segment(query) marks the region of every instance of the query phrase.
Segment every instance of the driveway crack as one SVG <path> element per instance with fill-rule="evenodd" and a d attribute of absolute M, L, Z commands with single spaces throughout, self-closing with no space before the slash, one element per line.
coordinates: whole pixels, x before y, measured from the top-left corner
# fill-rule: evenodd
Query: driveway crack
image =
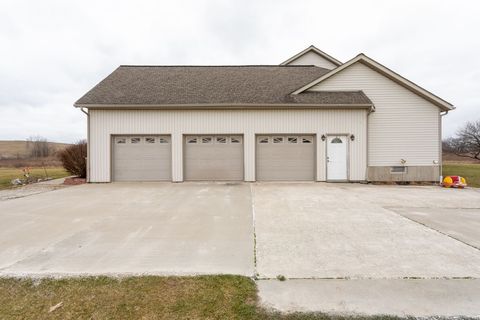
<path fill-rule="evenodd" d="M 426 224 L 413 219 L 409 217 L 405 216 L 400 213 L 396 212 L 392 207 L 383 207 L 384 209 L 389 211 L 403 218 L 413 222 L 421 225 L 431 230 L 435 231 L 452 239 L 462 243 L 468 246 L 480 251 L 480 248 L 476 246 L 462 240 L 442 231 L 434 228 Z M 465 208 L 468 209 L 477 209 L 475 208 Z"/>
<path fill-rule="evenodd" d="M 257 266 L 257 251 L 256 230 L 256 222 L 255 203 L 255 199 L 253 183 L 250 183 L 250 189 L 251 203 L 252 217 L 253 237 L 253 248 L 254 252 L 253 257 L 254 255 L 254 262 L 253 260 L 254 266 L 254 272 L 253 277 L 256 279 L 258 277 Z"/>

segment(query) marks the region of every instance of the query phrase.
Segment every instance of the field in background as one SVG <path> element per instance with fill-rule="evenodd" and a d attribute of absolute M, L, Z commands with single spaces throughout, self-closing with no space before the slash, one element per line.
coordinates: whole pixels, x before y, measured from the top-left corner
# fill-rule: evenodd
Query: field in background
<path fill-rule="evenodd" d="M 65 177 L 71 175 L 61 167 L 50 167 L 40 168 L 36 167 L 30 169 L 30 176 L 38 179 L 39 178 L 43 179 L 47 177 L 55 179 Z M 0 167 L 0 190 L 13 187 L 11 183 L 12 180 L 17 178 L 24 179 L 22 168 L 6 167 Z"/>
<path fill-rule="evenodd" d="M 456 155 L 452 153 L 444 152 L 442 156 L 442 159 L 444 164 L 459 163 L 465 163 L 476 164 L 480 164 L 480 161 L 470 158 L 465 157 L 461 157 Z"/>
<path fill-rule="evenodd" d="M 0 167 L 14 167 L 18 168 L 27 167 L 41 167 L 45 166 L 58 167 L 62 165 L 56 154 L 68 146 L 69 144 L 62 143 L 48 142 L 48 147 L 50 150 L 50 155 L 46 157 L 35 158 L 30 156 L 31 148 L 29 150 L 29 142 L 31 147 L 31 142 L 20 140 L 5 141 L 5 140 L 0 142 Z"/>
<path fill-rule="evenodd" d="M 480 161 L 474 159 L 463 157 L 456 156 L 455 154 L 443 152 L 443 176 L 453 175 L 457 175 L 466 178 L 468 186 L 473 187 L 480 187 Z"/>
<path fill-rule="evenodd" d="M 10 141 L 6 140 L 2 140 L 4 141 L 0 141 L 0 159 L 17 159 L 24 158 L 28 157 L 28 150 L 27 148 L 28 142 L 24 140 L 14 140 Z M 49 147 L 51 148 L 54 153 L 67 147 L 70 144 L 52 142 L 48 142 Z"/>
<path fill-rule="evenodd" d="M 468 186 L 473 187 L 480 187 L 480 164 L 478 163 L 474 164 L 470 163 L 447 163 L 443 165 L 443 176 L 454 175 L 458 175 L 466 178 Z"/>

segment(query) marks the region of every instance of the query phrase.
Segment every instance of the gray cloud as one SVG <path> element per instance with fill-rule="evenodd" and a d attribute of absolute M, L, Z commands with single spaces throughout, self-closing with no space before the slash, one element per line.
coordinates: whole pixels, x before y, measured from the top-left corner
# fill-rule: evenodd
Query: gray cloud
<path fill-rule="evenodd" d="M 72 107 L 73 102 L 120 64 L 277 64 L 311 44 L 315 45 L 343 61 L 363 52 L 420 85 L 455 104 L 458 108 L 444 119 L 444 136 L 451 135 L 464 121 L 478 118 L 480 74 L 480 40 L 476 33 L 480 28 L 480 5 L 475 1 L 383 1 L 377 0 L 328 2 L 308 0 L 253 0 L 235 1 L 231 0 L 125 1 L 73 1 L 47 0 L 41 1 L 3 0 L 0 15 L 0 139 L 22 139 L 37 133 L 55 141 L 72 141 L 86 137 L 85 115 Z"/>

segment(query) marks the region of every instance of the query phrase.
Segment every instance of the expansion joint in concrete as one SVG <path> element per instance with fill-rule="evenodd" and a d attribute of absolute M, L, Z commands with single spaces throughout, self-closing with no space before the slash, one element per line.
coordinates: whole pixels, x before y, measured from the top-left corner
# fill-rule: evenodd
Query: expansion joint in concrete
<path fill-rule="evenodd" d="M 451 235 L 434 228 L 424 223 L 420 222 L 408 217 L 403 215 L 388 207 L 383 208 L 403 218 L 413 222 L 421 225 L 429 229 L 439 233 L 450 238 L 468 246 L 480 251 L 480 248 L 474 245 L 470 244 L 455 237 Z M 478 209 L 476 208 L 457 208 L 460 209 Z"/>
<path fill-rule="evenodd" d="M 254 266 L 254 272 L 253 276 L 255 280 L 256 279 L 258 275 L 257 268 L 257 251 L 256 230 L 256 225 L 255 204 L 255 200 L 254 195 L 253 184 L 250 184 L 250 192 L 251 202 L 252 218 L 253 238 L 253 247 L 254 253 L 253 251 L 254 262 L 253 260 Z"/>

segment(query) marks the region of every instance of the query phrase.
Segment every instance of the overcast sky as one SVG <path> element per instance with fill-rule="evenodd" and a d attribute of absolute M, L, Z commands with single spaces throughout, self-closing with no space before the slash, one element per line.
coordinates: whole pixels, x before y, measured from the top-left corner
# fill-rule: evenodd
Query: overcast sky
<path fill-rule="evenodd" d="M 209 0 L 131 1 L 0 0 L 0 139 L 24 139 L 33 135 L 41 135 L 53 141 L 72 142 L 86 137 L 86 116 L 72 106 L 77 99 L 121 64 L 277 64 L 312 44 L 344 62 L 362 52 L 455 105 L 457 109 L 444 117 L 444 137 L 453 134 L 458 126 L 468 120 L 480 119 L 480 1 L 384 1 L 332 1 L 232 0 L 216 1 Z"/>

